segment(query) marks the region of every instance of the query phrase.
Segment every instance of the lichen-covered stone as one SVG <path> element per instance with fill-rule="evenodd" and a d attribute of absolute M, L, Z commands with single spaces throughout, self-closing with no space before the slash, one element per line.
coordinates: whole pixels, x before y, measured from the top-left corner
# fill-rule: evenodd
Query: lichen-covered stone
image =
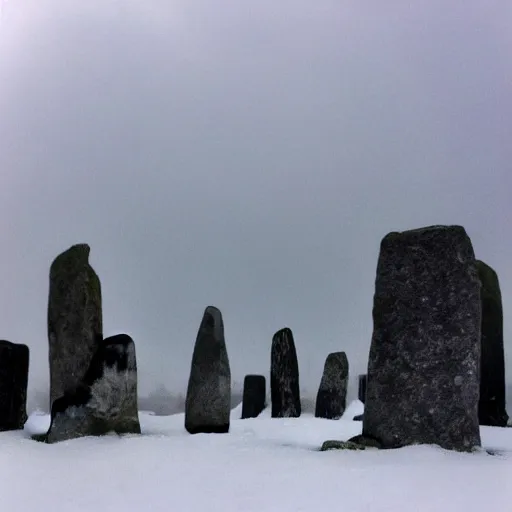
<path fill-rule="evenodd" d="M 50 269 L 49 283 L 48 322 L 50 377 L 50 402 L 75 389 L 81 382 L 88 368 L 92 358 L 102 339 L 101 288 L 99 278 L 89 264 L 90 247 L 86 244 L 78 244 L 59 255 L 53 262 Z"/>
<path fill-rule="evenodd" d="M 141 432 L 138 416 L 137 387 L 137 371 L 135 345 L 130 336 L 123 334 L 106 338 L 94 354 L 87 372 L 79 386 L 53 402 L 51 414 L 51 424 L 46 440 L 50 443 L 87 436 L 98 436 L 113 432 L 120 434 L 137 434 Z"/>
<path fill-rule="evenodd" d="M 266 381 L 264 376 L 260 375 L 246 375 L 244 379 L 242 410 L 242 414 L 241 419 L 256 418 L 265 409 L 266 395 Z"/>
<path fill-rule="evenodd" d="M 358 380 L 358 399 L 364 404 L 366 399 L 367 377 L 366 373 L 362 375 L 359 375 Z"/>
<path fill-rule="evenodd" d="M 4 340 L 0 340 L 0 431 L 4 431 L 22 429 L 27 419 L 26 408 L 28 376 L 29 366 L 29 350 L 27 346 L 22 344 L 17 344 Z"/>
<path fill-rule="evenodd" d="M 203 433 L 228 433 L 230 425 L 231 395 L 231 374 L 224 334 L 224 325 L 220 310 L 210 305 L 205 310 L 196 340 L 192 360 L 185 405 L 185 428 L 190 434 Z"/>
<path fill-rule="evenodd" d="M 349 372 L 349 363 L 345 352 L 335 352 L 328 355 L 325 362 L 323 373 L 316 400 L 315 417 L 327 419 L 340 419 L 344 412 L 346 407 L 346 401 Z"/>
<path fill-rule="evenodd" d="M 383 448 L 392 448 L 414 444 L 436 444 L 447 449 L 470 451 L 480 444 L 478 417 L 481 313 L 480 288 L 471 241 L 461 226 L 433 226 L 426 228 L 399 233 L 390 233 L 382 240 L 378 265 L 373 310 L 374 329 L 370 351 L 366 400 L 363 422 L 363 435 L 381 442 Z"/>
<path fill-rule="evenodd" d="M 274 334 L 272 342 L 271 353 L 271 397 L 272 407 L 271 416 L 274 418 L 284 418 L 299 417 L 301 413 L 298 361 L 292 331 L 288 328 L 283 328 Z"/>
<path fill-rule="evenodd" d="M 481 261 L 476 262 L 481 285 L 482 316 L 481 337 L 481 364 L 480 385 L 479 418 L 480 425 L 506 427 L 509 418 L 506 411 L 505 380 L 505 364 L 503 338 L 503 316 L 500 286 L 497 274 L 491 267 Z"/>

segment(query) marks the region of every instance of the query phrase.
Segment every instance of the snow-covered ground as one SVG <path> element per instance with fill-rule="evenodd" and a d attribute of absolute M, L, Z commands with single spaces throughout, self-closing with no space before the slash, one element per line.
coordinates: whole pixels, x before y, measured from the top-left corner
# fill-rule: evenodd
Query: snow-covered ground
<path fill-rule="evenodd" d="M 512 510 L 512 429 L 482 428 L 483 447 L 498 453 L 492 457 L 484 451 L 472 454 L 449 452 L 433 446 L 419 446 L 390 451 L 317 451 L 323 441 L 329 439 L 346 439 L 361 432 L 361 424 L 350 419 L 362 411 L 362 404 L 353 401 L 342 419 L 337 421 L 321 420 L 305 414 L 299 419 L 271 419 L 267 410 L 258 419 L 240 420 L 240 406 L 233 411 L 230 434 L 189 436 L 185 431 L 183 414 L 163 417 L 140 412 L 143 436 L 85 438 L 49 445 L 31 441 L 30 434 L 45 431 L 50 420 L 47 415 L 32 414 L 23 431 L 0 433 L 0 510 L 7 512 L 153 512 L 309 511 L 316 512 L 382 511 L 431 512 Z"/>

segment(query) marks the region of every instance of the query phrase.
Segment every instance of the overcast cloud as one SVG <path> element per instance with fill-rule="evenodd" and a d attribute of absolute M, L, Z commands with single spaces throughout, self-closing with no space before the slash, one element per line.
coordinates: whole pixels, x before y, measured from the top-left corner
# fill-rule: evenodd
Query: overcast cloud
<path fill-rule="evenodd" d="M 371 309 L 379 242 L 387 232 L 439 223 L 465 225 L 479 257 L 498 270 L 502 286 L 509 381 L 512 375 L 512 140 L 512 4 L 507 1 L 422 1 L 262 0 L 255 2 L 191 0 L 11 0 L 4 2 L 0 24 L 0 213 L 1 224 L 0 295 L 0 337 L 31 346 L 30 389 L 48 386 L 48 349 L 46 319 L 49 265 L 55 256 L 76 242 L 91 244 L 91 263 L 102 280 L 105 336 L 127 331 L 137 343 L 140 390 L 145 394 L 161 382 L 176 392 L 185 390 L 195 338 L 204 307 L 212 303 L 223 311 L 233 379 L 240 382 L 247 372 L 268 374 L 272 333 L 285 325 L 294 329 L 303 392 L 315 396 L 327 352 L 346 349 L 351 365 L 351 382 L 365 369 L 372 329 Z"/>

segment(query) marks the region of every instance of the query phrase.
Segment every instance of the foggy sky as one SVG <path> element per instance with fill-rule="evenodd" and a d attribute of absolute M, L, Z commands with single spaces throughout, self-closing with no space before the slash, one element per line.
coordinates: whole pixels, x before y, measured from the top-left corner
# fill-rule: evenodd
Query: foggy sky
<path fill-rule="evenodd" d="M 437 224 L 461 224 L 467 229 L 478 257 L 497 269 L 502 286 L 509 381 L 512 374 L 512 243 L 511 239 L 512 147 L 512 9 L 510 1 L 418 1 L 266 0 L 243 2 L 192 0 L 10 0 L 4 4 L 0 24 L 0 210 L 2 246 L 0 254 L 0 337 L 31 346 L 30 389 L 48 387 L 48 347 L 46 321 L 49 267 L 54 257 L 77 241 L 91 244 L 91 263 L 102 280 L 105 336 L 127 331 L 136 340 L 141 394 L 162 383 L 175 392 L 186 388 L 194 341 L 204 308 L 211 304 L 223 310 L 233 381 L 241 382 L 246 372 L 268 374 L 272 333 L 289 325 L 295 333 L 303 394 L 315 395 L 327 353 L 345 349 L 351 365 L 351 385 L 365 369 L 372 329 L 371 312 L 379 242 L 387 232 Z"/>

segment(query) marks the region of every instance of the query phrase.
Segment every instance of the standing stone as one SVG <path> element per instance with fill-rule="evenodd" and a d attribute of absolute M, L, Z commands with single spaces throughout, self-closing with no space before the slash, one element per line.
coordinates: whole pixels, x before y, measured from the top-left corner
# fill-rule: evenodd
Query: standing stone
<path fill-rule="evenodd" d="M 345 352 L 335 352 L 329 354 L 326 359 L 322 377 L 317 396 L 316 401 L 315 417 L 329 419 L 340 419 L 344 412 L 346 407 L 346 401 L 349 372 L 349 363 Z"/>
<path fill-rule="evenodd" d="M 255 418 L 264 410 L 266 403 L 266 381 L 264 376 L 260 375 L 246 375 L 244 379 L 242 410 L 242 419 Z"/>
<path fill-rule="evenodd" d="M 363 436 L 377 441 L 385 448 L 393 448 L 414 444 L 436 444 L 447 449 L 469 451 L 480 445 L 478 417 L 481 307 L 480 288 L 471 241 L 463 228 L 458 226 L 433 226 L 426 228 L 399 233 L 390 233 L 382 240 L 378 265 L 373 312 L 374 328 L 369 358 L 367 391 L 363 425 Z"/>
<path fill-rule="evenodd" d="M 26 345 L 13 343 L 4 340 L 0 340 L 0 431 L 4 431 L 22 429 L 27 419 L 26 408 L 29 362 L 29 350 Z"/>
<path fill-rule="evenodd" d="M 274 334 L 272 341 L 271 354 L 271 397 L 272 407 L 271 416 L 274 418 L 300 417 L 301 410 L 298 361 L 292 331 L 288 328 L 283 328 Z"/>
<path fill-rule="evenodd" d="M 131 337 L 125 334 L 108 337 L 101 344 L 94 355 L 86 375 L 78 387 L 54 401 L 51 413 L 51 423 L 46 442 L 51 443 L 86 436 L 98 436 L 113 432 L 120 434 L 140 434 L 141 430 L 138 417 L 137 386 L 137 371 L 135 346 Z"/>
<path fill-rule="evenodd" d="M 231 395 L 231 373 L 224 335 L 224 326 L 221 311 L 210 305 L 205 310 L 196 340 L 192 360 L 185 405 L 185 428 L 190 434 L 203 433 L 228 433 L 230 425 Z"/>
<path fill-rule="evenodd" d="M 479 419 L 480 425 L 506 427 L 508 420 L 508 415 L 506 411 L 505 384 L 505 367 L 503 337 L 503 316 L 500 286 L 497 274 L 493 269 L 481 261 L 476 261 L 477 268 L 481 284 L 482 318 L 481 335 L 481 367 L 480 386 Z"/>
<path fill-rule="evenodd" d="M 358 399 L 364 404 L 366 399 L 367 377 L 366 373 L 362 375 L 359 375 L 358 380 Z"/>
<path fill-rule="evenodd" d="M 53 262 L 50 269 L 48 312 L 49 359 L 50 367 L 50 403 L 77 387 L 82 380 L 94 354 L 102 339 L 101 287 L 98 277 L 88 262 L 90 247 L 86 244 L 79 244 L 72 247 L 58 256 Z"/>

